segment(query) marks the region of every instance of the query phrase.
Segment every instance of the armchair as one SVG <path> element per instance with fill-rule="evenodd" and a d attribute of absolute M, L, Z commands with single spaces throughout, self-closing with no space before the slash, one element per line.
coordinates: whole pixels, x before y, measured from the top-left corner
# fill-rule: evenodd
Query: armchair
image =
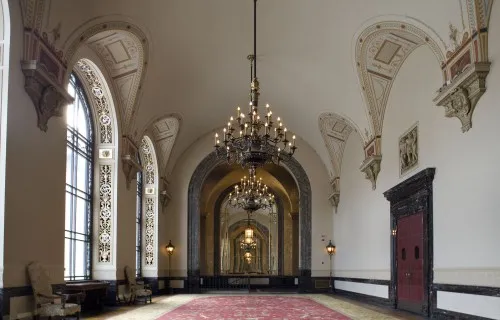
<path fill-rule="evenodd" d="M 34 314 L 35 318 L 41 316 L 50 318 L 55 317 L 59 317 L 76 316 L 77 320 L 79 318 L 81 310 L 80 301 L 82 294 L 64 294 L 60 292 L 53 293 L 49 277 L 46 271 L 40 263 L 36 262 L 31 262 L 27 267 L 30 280 L 34 295 L 36 307 Z M 67 299 L 75 296 L 77 303 L 66 303 Z"/>
<path fill-rule="evenodd" d="M 152 291 L 149 285 L 146 284 L 142 281 L 136 281 L 135 274 L 129 266 L 125 266 L 125 276 L 130 293 L 130 298 L 129 302 L 130 304 L 138 300 L 143 299 L 146 305 L 148 301 L 152 304 Z"/>

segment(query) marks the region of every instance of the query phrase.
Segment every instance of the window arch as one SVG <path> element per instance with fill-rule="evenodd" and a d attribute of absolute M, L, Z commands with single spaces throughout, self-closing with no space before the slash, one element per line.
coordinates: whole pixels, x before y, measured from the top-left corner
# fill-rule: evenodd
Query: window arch
<path fill-rule="evenodd" d="M 65 280 L 83 280 L 91 278 L 92 240 L 92 216 L 93 206 L 92 202 L 93 184 L 93 164 L 94 134 L 92 123 L 92 118 L 87 98 L 80 81 L 75 74 L 71 74 L 68 89 L 69 94 L 74 98 L 74 102 L 67 107 L 67 141 L 66 164 L 66 192 L 65 215 Z"/>
<path fill-rule="evenodd" d="M 142 140 L 139 152 L 143 170 L 142 174 L 144 186 L 143 187 L 144 192 L 142 202 L 143 209 L 142 224 L 142 230 L 143 240 L 142 238 L 143 252 L 142 263 L 143 276 L 152 277 L 158 276 L 158 208 L 159 204 L 158 199 L 158 178 L 159 180 L 157 160 L 154 146 L 151 140 L 148 136 L 144 136 Z"/>
<path fill-rule="evenodd" d="M 94 167 L 92 172 L 94 180 L 93 191 L 93 211 L 92 222 L 93 222 L 91 255 L 92 269 L 92 279 L 113 279 L 116 275 L 116 250 L 116 230 L 117 208 L 116 202 L 117 190 L 117 168 L 118 128 L 115 110 L 109 88 L 102 73 L 94 63 L 87 59 L 80 59 L 74 67 L 74 72 L 81 81 L 81 86 L 87 95 L 90 112 L 93 116 L 91 121 L 95 129 L 93 146 L 95 150 L 93 160 Z"/>

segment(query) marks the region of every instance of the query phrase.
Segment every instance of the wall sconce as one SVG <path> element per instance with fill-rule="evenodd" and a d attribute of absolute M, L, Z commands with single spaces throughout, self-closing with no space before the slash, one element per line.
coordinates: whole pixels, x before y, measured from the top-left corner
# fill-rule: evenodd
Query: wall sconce
<path fill-rule="evenodd" d="M 333 245 L 330 239 L 329 242 L 327 246 L 326 245 L 326 249 L 329 255 L 331 256 L 336 253 L 336 246 Z"/>

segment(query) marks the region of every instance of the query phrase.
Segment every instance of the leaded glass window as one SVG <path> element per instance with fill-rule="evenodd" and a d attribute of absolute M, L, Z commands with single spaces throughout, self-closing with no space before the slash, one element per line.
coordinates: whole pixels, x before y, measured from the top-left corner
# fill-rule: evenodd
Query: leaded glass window
<path fill-rule="evenodd" d="M 68 89 L 69 94 L 74 98 L 74 102 L 67 106 L 67 136 L 66 181 L 65 222 L 65 280 L 83 280 L 91 278 L 92 236 L 92 228 L 93 148 L 93 134 L 91 114 L 86 96 L 80 81 L 75 74 L 71 74 Z"/>

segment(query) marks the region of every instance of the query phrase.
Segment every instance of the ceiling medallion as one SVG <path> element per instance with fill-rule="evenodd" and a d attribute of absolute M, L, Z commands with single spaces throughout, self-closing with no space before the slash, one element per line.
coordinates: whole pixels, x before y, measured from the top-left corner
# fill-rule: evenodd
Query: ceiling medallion
<path fill-rule="evenodd" d="M 290 159 L 297 148 L 295 145 L 295 136 L 290 133 L 284 125 L 280 117 L 275 118 L 268 103 L 266 106 L 264 116 L 260 117 L 258 109 L 259 89 L 259 82 L 257 76 L 256 41 L 256 6 L 257 0 L 254 0 L 254 54 L 247 56 L 250 61 L 251 73 L 251 80 L 250 101 L 247 115 L 239 106 L 236 111 L 236 117 L 230 117 L 229 121 L 223 130 L 222 137 L 215 133 L 215 148 L 218 156 L 226 159 L 229 164 L 237 163 L 246 168 L 254 168 L 261 167 L 267 163 L 273 163 L 279 165 L 280 161 Z"/>

